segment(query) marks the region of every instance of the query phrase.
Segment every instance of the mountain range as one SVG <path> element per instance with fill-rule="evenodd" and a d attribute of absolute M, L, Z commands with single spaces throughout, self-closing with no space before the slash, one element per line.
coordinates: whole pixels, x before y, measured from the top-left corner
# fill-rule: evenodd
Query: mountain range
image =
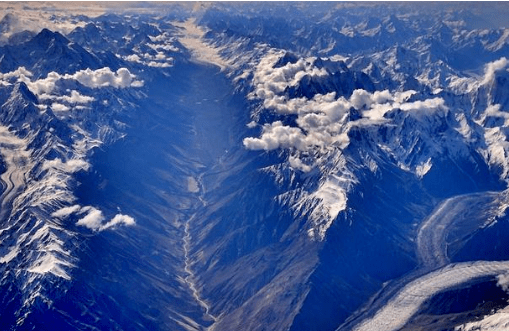
<path fill-rule="evenodd" d="M 2 189 L 0 197 L 0 319 L 5 330 L 478 330 L 502 330 L 509 320 L 507 310 L 509 265 L 507 261 L 509 152 L 509 28 L 504 27 L 509 11 L 505 4 L 451 3 L 214 3 L 120 5 L 71 14 L 71 9 L 52 4 L 53 8 L 7 8 L 0 24 L 0 166 Z"/>

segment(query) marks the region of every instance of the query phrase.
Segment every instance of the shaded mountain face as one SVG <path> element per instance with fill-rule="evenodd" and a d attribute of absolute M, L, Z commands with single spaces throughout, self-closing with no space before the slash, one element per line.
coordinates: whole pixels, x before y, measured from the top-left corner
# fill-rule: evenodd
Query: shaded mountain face
<path fill-rule="evenodd" d="M 36 31 L 15 31 L 24 18 L 10 12 L 0 22 L 1 32 L 10 36 L 0 48 L 0 265 L 0 319 L 7 329 L 232 330 L 369 330 L 383 322 L 382 330 L 429 328 L 468 330 L 506 320 L 507 216 L 509 70 L 507 29 L 480 20 L 486 12 L 496 11 L 498 4 L 458 9 L 459 4 L 412 5 L 408 4 L 340 6 L 310 3 L 216 3 L 209 6 L 149 6 L 143 14 L 123 12 L 90 18 L 86 16 L 54 16 L 52 23 L 64 21 L 76 27 L 67 33 L 46 28 Z M 505 6 L 497 10 L 503 17 Z"/>

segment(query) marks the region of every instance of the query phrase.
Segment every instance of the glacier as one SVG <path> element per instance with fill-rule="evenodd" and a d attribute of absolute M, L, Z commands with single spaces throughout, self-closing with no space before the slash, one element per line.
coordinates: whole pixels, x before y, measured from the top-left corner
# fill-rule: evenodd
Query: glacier
<path fill-rule="evenodd" d="M 261 3 L 141 3 L 32 3 L 2 4 L 0 27 L 0 318 L 3 329 L 16 330 L 447 330 L 503 329 L 508 322 L 507 250 L 509 191 L 509 59 L 509 7 L 503 3 Z"/>

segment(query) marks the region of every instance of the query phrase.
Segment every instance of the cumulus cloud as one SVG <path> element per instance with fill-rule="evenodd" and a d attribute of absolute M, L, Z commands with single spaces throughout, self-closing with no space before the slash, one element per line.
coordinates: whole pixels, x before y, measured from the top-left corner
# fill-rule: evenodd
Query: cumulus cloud
<path fill-rule="evenodd" d="M 143 59 L 138 54 L 134 54 L 124 57 L 125 60 L 132 62 L 134 62 L 151 67 L 163 68 L 172 67 L 173 59 L 172 57 L 168 57 L 162 52 L 158 51 L 155 56 L 148 53 L 143 54 Z"/>
<path fill-rule="evenodd" d="M 130 217 L 131 216 L 121 214 L 117 214 L 108 222 L 100 227 L 99 230 L 100 231 L 120 225 L 131 226 L 135 225 L 135 221 L 134 218 Z"/>
<path fill-rule="evenodd" d="M 26 77 L 31 77 L 34 75 L 28 70 L 22 66 L 15 70 L 7 73 L 0 73 L 0 81 L 5 81 L 7 84 L 11 79 L 15 78 L 18 78 L 23 76 Z"/>
<path fill-rule="evenodd" d="M 165 68 L 173 66 L 170 63 L 166 62 L 161 62 L 151 61 L 147 63 L 148 66 L 153 67 Z"/>
<path fill-rule="evenodd" d="M 94 70 L 89 69 L 81 70 L 73 74 L 68 74 L 62 75 L 55 72 L 51 72 L 44 78 L 33 81 L 26 74 L 20 74 L 19 79 L 27 84 L 30 90 L 37 95 L 43 95 L 43 98 L 50 99 L 52 93 L 55 89 L 56 84 L 60 79 L 75 80 L 88 87 L 93 88 L 112 87 L 116 88 L 139 87 L 143 86 L 143 82 L 136 79 L 135 75 L 131 74 L 127 68 L 120 68 L 114 73 L 108 66 L 100 69 Z M 85 103 L 93 101 L 93 97 L 83 96 L 76 91 L 72 91 L 70 96 L 62 96 L 60 101 Z"/>
<path fill-rule="evenodd" d="M 71 109 L 67 106 L 59 103 L 52 103 L 51 106 L 52 110 L 58 112 L 66 112 L 70 110 Z"/>
<path fill-rule="evenodd" d="M 73 79 L 88 87 L 94 88 L 107 87 L 124 88 L 133 86 L 134 87 L 142 86 L 143 82 L 135 80 L 135 75 L 131 74 L 127 68 L 121 68 L 114 72 L 108 67 L 105 67 L 100 69 L 94 70 L 89 69 L 81 70 L 71 75 L 67 74 L 61 77 L 64 79 Z"/>
<path fill-rule="evenodd" d="M 253 80 L 254 90 L 251 96 L 266 100 L 271 99 L 276 95 L 282 93 L 289 86 L 295 86 L 306 74 L 312 76 L 323 76 L 327 75 L 327 71 L 313 67 L 314 58 L 306 59 L 300 59 L 295 63 L 288 63 L 284 66 L 280 67 L 275 67 L 275 65 L 283 55 L 283 52 L 277 51 L 271 51 L 268 55 L 261 59 L 260 63 L 257 66 Z"/>
<path fill-rule="evenodd" d="M 351 104 L 357 109 L 370 108 L 372 103 L 372 95 L 368 92 L 364 90 L 360 89 L 357 89 L 353 91 L 353 92 L 350 99 Z"/>
<path fill-rule="evenodd" d="M 306 150 L 305 136 L 299 128 L 287 126 L 284 126 L 280 120 L 273 123 L 264 125 L 262 136 L 259 138 L 248 138 L 244 139 L 244 144 L 248 149 L 257 150 L 273 150 L 279 148 L 285 148 L 294 147 L 300 150 Z"/>
<path fill-rule="evenodd" d="M 167 57 L 166 56 L 163 52 L 157 52 L 156 57 L 155 55 L 155 60 L 166 60 Z"/>
<path fill-rule="evenodd" d="M 113 228 L 120 225 L 131 226 L 135 225 L 135 220 L 131 216 L 120 214 L 115 215 L 111 220 L 105 223 L 104 222 L 106 219 L 102 212 L 102 211 L 90 206 L 80 208 L 79 213 L 87 213 L 86 215 L 77 221 L 76 225 L 83 226 L 90 229 L 94 231 L 102 231 L 108 229 Z M 73 208 L 72 212 L 77 212 Z M 68 213 L 68 210 L 64 211 Z"/>
<path fill-rule="evenodd" d="M 276 66 L 283 53 L 272 51 L 260 61 L 254 73 L 253 80 L 253 91 L 249 97 L 262 100 L 264 108 L 269 109 L 281 115 L 293 114 L 298 116 L 296 120 L 297 126 L 284 126 L 279 122 L 264 124 L 261 137 L 249 137 L 244 139 L 243 143 L 246 148 L 254 150 L 272 150 L 280 148 L 291 148 L 301 151 L 317 148 L 340 147 L 344 148 L 348 145 L 349 115 L 351 109 L 357 109 L 362 115 L 362 120 L 355 125 L 363 125 L 374 124 L 387 120 L 383 117 L 388 111 L 397 108 L 407 111 L 431 110 L 445 108 L 443 99 L 437 98 L 411 102 L 407 102 L 416 92 L 412 90 L 392 93 L 388 90 L 371 92 L 360 89 L 354 90 L 349 100 L 342 96 L 337 96 L 335 92 L 324 94 L 317 94 L 309 99 L 305 97 L 295 98 L 289 98 L 284 94 L 288 87 L 297 85 L 303 76 L 324 77 L 329 74 L 326 70 L 315 66 L 316 58 L 303 58 L 283 66 Z M 251 122 L 248 126 L 253 127 L 257 124 Z"/>
<path fill-rule="evenodd" d="M 149 36 L 150 40 L 154 43 L 148 43 L 147 46 L 155 50 L 159 50 L 161 49 L 174 52 L 178 52 L 179 50 L 180 49 L 173 45 L 175 41 L 175 37 L 170 37 L 168 33 L 164 32 L 164 33 L 157 36 Z"/>
<path fill-rule="evenodd" d="M 105 219 L 104 215 L 103 215 L 102 211 L 99 210 L 93 207 L 83 207 L 81 211 L 83 212 L 87 212 L 87 214 L 82 218 L 77 221 L 76 225 L 83 226 L 95 231 L 97 231 L 101 229 L 102 225 L 102 223 Z"/>
<path fill-rule="evenodd" d="M 20 76 L 20 80 L 25 82 L 29 88 L 33 93 L 37 95 L 46 94 L 50 94 L 55 88 L 56 84 L 62 77 L 61 75 L 55 72 L 50 72 L 46 78 L 40 79 L 33 81 L 29 78 L 25 76 Z"/>
<path fill-rule="evenodd" d="M 446 108 L 444 99 L 440 98 L 434 98 L 432 99 L 427 99 L 422 101 L 418 101 L 407 103 L 403 103 L 399 108 L 406 111 L 429 111 L 438 109 L 442 108 L 442 109 Z"/>
<path fill-rule="evenodd" d="M 133 54 L 131 55 L 126 56 L 123 58 L 127 61 L 141 63 L 141 59 L 137 54 Z"/>
<path fill-rule="evenodd" d="M 51 214 L 52 217 L 60 218 L 64 218 L 68 216 L 81 210 L 81 206 L 79 205 L 72 205 L 74 206 L 64 207 L 56 211 Z"/>
<path fill-rule="evenodd" d="M 163 68 L 173 66 L 170 64 L 174 61 L 172 57 L 165 56 L 167 55 L 163 52 L 159 51 L 156 50 L 156 55 L 154 55 L 147 53 L 143 54 L 143 56 L 146 61 L 141 61 L 141 60 L 138 62 L 151 67 L 158 67 Z"/>
<path fill-rule="evenodd" d="M 486 64 L 484 70 L 484 77 L 481 83 L 483 85 L 488 83 L 492 81 L 495 77 L 496 72 L 507 68 L 509 61 L 507 58 L 503 57 L 498 60 Z"/>
<path fill-rule="evenodd" d="M 509 273 L 504 273 L 506 274 L 501 274 L 497 276 L 497 285 L 503 289 L 504 291 L 509 292 Z"/>
<path fill-rule="evenodd" d="M 165 44 L 161 44 L 155 45 L 148 44 L 149 47 L 155 46 L 155 49 L 158 50 L 162 49 L 163 50 L 173 52 L 179 52 L 180 50 L 180 49 L 172 44 L 168 44 L 169 43 Z"/>
<path fill-rule="evenodd" d="M 71 108 L 78 109 L 83 109 L 85 105 L 94 101 L 95 97 L 83 95 L 75 90 L 71 90 L 69 95 L 55 95 L 56 83 L 61 80 L 75 80 L 88 87 L 93 88 L 112 87 L 116 88 L 139 87 L 143 86 L 143 81 L 136 80 L 136 76 L 132 74 L 125 68 L 121 68 L 114 72 L 107 67 L 96 70 L 87 69 L 79 71 L 73 74 L 68 74 L 62 75 L 55 72 L 50 72 L 47 77 L 31 81 L 32 74 L 22 66 L 15 71 L 5 74 L 0 74 L 0 84 L 5 85 L 12 84 L 8 81 L 15 78 L 19 81 L 26 83 L 31 92 L 38 96 L 39 100 L 51 106 L 52 110 L 56 112 L 68 112 Z"/>

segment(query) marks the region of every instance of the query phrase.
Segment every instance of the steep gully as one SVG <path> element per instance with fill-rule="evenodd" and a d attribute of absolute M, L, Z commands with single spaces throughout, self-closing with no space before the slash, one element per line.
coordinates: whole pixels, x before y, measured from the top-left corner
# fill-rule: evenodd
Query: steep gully
<path fill-rule="evenodd" d="M 362 331 L 375 330 L 398 330 L 418 311 L 420 306 L 428 299 L 444 290 L 466 283 L 480 277 L 493 276 L 509 271 L 509 261 L 492 262 L 484 261 L 461 263 L 451 263 L 448 256 L 447 237 L 457 225 L 473 229 L 483 225 L 487 218 L 493 215 L 499 194 L 495 192 L 484 192 L 455 196 L 445 200 L 421 223 L 417 233 L 416 248 L 419 264 L 419 268 L 400 279 L 392 281 L 371 299 L 367 306 L 360 310 L 338 329 Z M 468 219 L 464 216 L 472 209 L 477 210 L 477 214 Z"/>

